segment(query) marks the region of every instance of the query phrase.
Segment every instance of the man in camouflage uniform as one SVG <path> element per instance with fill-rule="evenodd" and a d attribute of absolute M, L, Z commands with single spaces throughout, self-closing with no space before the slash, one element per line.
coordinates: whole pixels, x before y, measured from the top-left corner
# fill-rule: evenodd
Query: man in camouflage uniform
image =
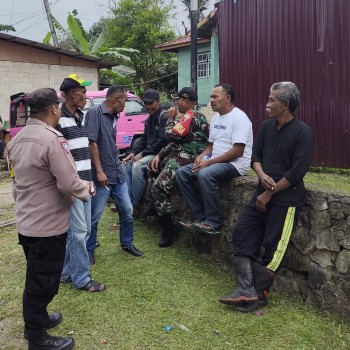
<path fill-rule="evenodd" d="M 194 109 L 197 104 L 198 97 L 196 92 L 193 88 L 185 87 L 176 95 L 178 109 L 180 113 L 184 113 L 183 117 L 179 120 L 175 120 L 177 112 L 174 106 L 168 110 L 168 119 L 166 127 L 166 138 L 167 144 L 158 154 L 149 165 L 149 181 L 152 183 L 151 188 L 151 194 L 156 213 L 160 217 L 162 229 L 162 234 L 159 243 L 159 247 L 169 247 L 172 243 L 175 226 L 172 222 L 170 194 L 172 189 L 176 186 L 175 174 L 177 169 L 185 165 L 192 163 L 197 156 L 203 152 L 207 145 L 209 133 L 209 127 L 205 116 L 198 111 Z"/>

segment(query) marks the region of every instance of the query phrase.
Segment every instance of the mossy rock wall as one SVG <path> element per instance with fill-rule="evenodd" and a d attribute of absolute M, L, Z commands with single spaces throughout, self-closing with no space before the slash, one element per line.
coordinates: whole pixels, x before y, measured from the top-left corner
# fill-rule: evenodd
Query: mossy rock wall
<path fill-rule="evenodd" d="M 307 205 L 302 208 L 299 218 L 298 225 L 294 228 L 290 243 L 280 270 L 274 282 L 273 288 L 294 297 L 299 297 L 306 303 L 342 316 L 344 318 L 350 320 L 350 197 L 318 191 L 309 190 Z M 180 242 L 191 247 L 199 253 L 210 254 L 224 269 L 233 271 L 232 264 L 233 249 L 232 242 L 232 228 L 241 212 L 250 199 L 256 186 L 256 177 L 245 176 L 224 182 L 220 186 L 221 207 L 225 217 L 225 223 L 221 236 L 215 237 L 182 229 Z M 172 201 L 174 212 L 174 221 L 191 219 L 190 210 L 178 190 L 173 192 Z"/>

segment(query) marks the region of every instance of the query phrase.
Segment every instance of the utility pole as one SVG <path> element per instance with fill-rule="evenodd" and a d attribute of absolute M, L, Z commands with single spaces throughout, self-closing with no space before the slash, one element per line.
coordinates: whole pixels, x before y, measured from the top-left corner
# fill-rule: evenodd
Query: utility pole
<path fill-rule="evenodd" d="M 197 27 L 199 18 L 198 5 L 198 0 L 191 0 L 191 44 L 190 48 L 191 52 L 191 87 L 195 89 L 197 92 L 197 38 L 198 40 Z"/>
<path fill-rule="evenodd" d="M 44 5 L 47 16 L 48 21 L 51 33 L 54 44 L 54 46 L 59 47 L 58 41 L 56 33 L 55 28 L 52 22 L 51 15 L 50 7 L 48 1 L 49 0 L 43 0 Z"/>

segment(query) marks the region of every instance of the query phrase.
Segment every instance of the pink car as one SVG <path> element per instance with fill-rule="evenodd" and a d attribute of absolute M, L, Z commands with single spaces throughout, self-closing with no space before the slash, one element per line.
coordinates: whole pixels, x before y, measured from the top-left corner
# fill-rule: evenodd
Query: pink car
<path fill-rule="evenodd" d="M 128 93 L 128 98 L 126 102 L 124 111 L 120 113 L 116 128 L 117 132 L 116 141 L 117 146 L 120 150 L 124 150 L 130 147 L 139 137 L 144 131 L 144 123 L 148 116 L 148 115 L 144 108 L 142 101 L 135 95 Z M 105 99 L 106 91 L 87 91 L 86 96 L 87 96 L 84 111 L 85 112 L 90 108 L 97 105 L 101 104 Z"/>
<path fill-rule="evenodd" d="M 120 150 L 125 150 L 131 146 L 139 137 L 144 131 L 144 123 L 148 116 L 140 99 L 135 95 L 128 93 L 128 98 L 126 102 L 124 111 L 120 113 L 120 116 L 117 125 L 117 131 L 116 144 Z M 29 114 L 29 107 L 27 103 L 28 94 L 20 93 L 15 95 L 11 96 L 10 111 L 10 137 L 13 138 L 26 124 Z M 84 110 L 84 114 L 91 107 L 101 104 L 105 99 L 106 95 L 106 91 L 87 91 L 86 96 L 86 104 Z"/>

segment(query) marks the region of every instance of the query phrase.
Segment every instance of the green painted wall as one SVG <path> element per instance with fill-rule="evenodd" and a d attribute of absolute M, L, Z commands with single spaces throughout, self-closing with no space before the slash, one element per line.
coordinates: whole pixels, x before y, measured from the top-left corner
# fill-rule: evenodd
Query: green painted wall
<path fill-rule="evenodd" d="M 211 76 L 208 78 L 198 78 L 198 101 L 199 105 L 207 105 L 210 99 L 210 93 L 214 85 L 218 84 L 219 80 L 218 53 L 218 37 L 214 31 L 210 42 L 198 45 L 198 53 L 211 51 Z M 180 48 L 178 52 L 178 90 L 185 86 L 191 86 L 191 66 L 190 47 Z"/>

